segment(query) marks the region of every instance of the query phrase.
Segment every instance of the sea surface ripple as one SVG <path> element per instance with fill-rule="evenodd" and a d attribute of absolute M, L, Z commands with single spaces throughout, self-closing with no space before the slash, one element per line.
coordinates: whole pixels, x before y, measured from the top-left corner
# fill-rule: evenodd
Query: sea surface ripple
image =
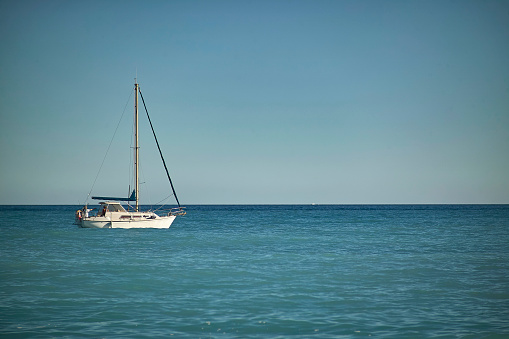
<path fill-rule="evenodd" d="M 11 338 L 85 337 L 188 338 L 284 338 L 288 337 L 345 338 L 369 337 L 388 338 L 509 338 L 509 205 L 265 205 L 199 206 L 188 206 L 188 215 L 178 218 L 169 230 L 80 229 L 72 223 L 77 206 L 0 206 L 0 336 Z"/>

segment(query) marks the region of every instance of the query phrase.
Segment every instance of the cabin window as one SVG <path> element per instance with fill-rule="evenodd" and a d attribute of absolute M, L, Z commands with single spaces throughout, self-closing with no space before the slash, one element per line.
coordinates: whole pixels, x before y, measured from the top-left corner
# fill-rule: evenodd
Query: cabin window
<path fill-rule="evenodd" d="M 119 204 L 111 204 L 109 205 L 108 206 L 108 211 L 113 212 L 125 212 L 125 209 Z"/>

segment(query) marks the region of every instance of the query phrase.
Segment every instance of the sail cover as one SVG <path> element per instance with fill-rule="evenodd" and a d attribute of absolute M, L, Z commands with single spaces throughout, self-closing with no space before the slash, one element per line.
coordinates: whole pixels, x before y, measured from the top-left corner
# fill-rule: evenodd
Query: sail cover
<path fill-rule="evenodd" d="M 127 198 L 109 197 L 105 197 L 93 196 L 92 199 L 97 200 L 103 200 L 122 201 L 135 201 L 136 199 L 136 194 L 135 190 L 133 190 L 131 196 Z"/>

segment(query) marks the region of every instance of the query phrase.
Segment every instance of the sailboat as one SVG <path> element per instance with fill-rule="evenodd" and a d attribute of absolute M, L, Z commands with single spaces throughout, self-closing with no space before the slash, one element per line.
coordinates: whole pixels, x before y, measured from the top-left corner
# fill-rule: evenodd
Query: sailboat
<path fill-rule="evenodd" d="M 100 200 L 100 208 L 92 214 L 93 209 L 89 209 L 87 204 L 81 209 L 76 211 L 75 216 L 77 225 L 83 228 L 169 228 L 177 216 L 181 216 L 186 214 L 185 209 L 180 205 L 161 150 L 141 92 L 137 82 L 135 79 L 134 112 L 135 116 L 134 121 L 134 182 L 134 189 L 129 197 L 125 198 L 97 196 L 91 196 L 95 200 Z M 161 212 L 156 213 L 153 211 L 140 211 L 139 196 L 139 179 L 138 112 L 138 94 L 140 94 L 163 164 L 172 189 L 173 194 L 179 207 L 173 208 L 161 215 Z M 126 201 L 129 207 L 127 211 L 121 203 Z M 132 201 L 136 202 L 133 207 L 128 204 Z"/>

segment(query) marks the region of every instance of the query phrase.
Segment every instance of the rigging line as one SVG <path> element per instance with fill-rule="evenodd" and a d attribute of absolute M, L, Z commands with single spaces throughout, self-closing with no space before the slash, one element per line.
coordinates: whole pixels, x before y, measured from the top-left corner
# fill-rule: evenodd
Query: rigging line
<path fill-rule="evenodd" d="M 112 137 L 101 164 L 93 183 L 91 188 L 87 196 L 85 203 L 89 201 L 88 200 L 92 192 L 103 166 L 108 154 L 115 136 L 118 129 L 125 113 L 128 104 L 134 91 L 134 89 L 133 89 L 127 101 L 119 121 L 117 124 L 116 128 Z"/>
<path fill-rule="evenodd" d="M 174 195 L 172 194 L 168 196 L 155 204 L 155 205 L 159 205 L 160 204 L 162 205 L 158 208 L 157 208 L 154 210 L 153 211 L 155 212 L 163 208 L 165 204 L 161 204 L 161 202 L 162 203 L 168 199 L 172 196 Z"/>
<path fill-rule="evenodd" d="M 180 209 L 181 206 L 178 199 L 168 170 L 165 161 L 160 147 L 151 121 L 149 115 L 148 111 L 145 104 L 143 96 L 139 88 L 138 86 L 138 89 L 149 121 L 158 149 L 168 178 L 174 195 L 177 203 Z"/>

